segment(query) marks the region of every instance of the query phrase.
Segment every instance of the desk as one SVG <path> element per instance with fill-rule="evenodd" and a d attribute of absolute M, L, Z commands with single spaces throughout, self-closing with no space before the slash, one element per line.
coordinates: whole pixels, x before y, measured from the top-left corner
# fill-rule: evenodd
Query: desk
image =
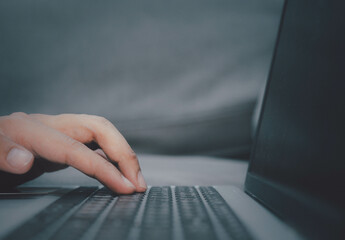
<path fill-rule="evenodd" d="M 248 163 L 244 161 L 201 156 L 176 156 L 154 155 L 148 155 L 147 154 L 138 156 L 144 177 L 149 185 L 234 185 L 238 187 L 243 188 Z M 99 182 L 91 178 L 72 168 L 67 168 L 67 169 L 52 173 L 47 173 L 40 177 L 23 185 L 27 186 L 51 186 L 76 185 L 99 185 Z"/>

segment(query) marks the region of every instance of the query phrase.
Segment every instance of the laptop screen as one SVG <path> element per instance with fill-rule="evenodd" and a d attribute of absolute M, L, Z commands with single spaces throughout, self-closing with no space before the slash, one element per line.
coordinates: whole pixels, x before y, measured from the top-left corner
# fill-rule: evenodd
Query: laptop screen
<path fill-rule="evenodd" d="M 246 181 L 246 191 L 270 208 L 284 219 L 299 227 L 303 231 L 313 236 L 313 230 L 319 225 L 323 226 L 325 236 L 329 236 L 330 232 L 335 231 L 334 236 L 338 236 L 343 233 L 345 206 L 345 13 L 345 1 L 313 0 L 288 0 L 285 4 L 274 56 L 266 89 L 265 96 Z"/>

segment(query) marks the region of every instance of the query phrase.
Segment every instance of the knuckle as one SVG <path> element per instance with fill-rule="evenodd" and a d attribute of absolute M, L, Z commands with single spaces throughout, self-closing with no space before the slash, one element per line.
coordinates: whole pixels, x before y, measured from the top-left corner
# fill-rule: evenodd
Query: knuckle
<path fill-rule="evenodd" d="M 94 115 L 82 114 L 76 114 L 75 116 L 82 118 L 85 118 L 86 119 L 90 117 L 91 115 L 91 117 Z"/>
<path fill-rule="evenodd" d="M 76 160 L 75 154 L 82 149 L 82 144 L 74 139 L 67 136 L 65 136 L 65 143 L 67 146 L 68 150 L 66 151 L 65 152 L 63 158 L 65 164 L 73 166 L 76 164 L 74 164 Z"/>
<path fill-rule="evenodd" d="M 27 114 L 23 112 L 15 112 L 9 115 L 10 119 L 11 118 L 19 119 L 28 118 L 28 114 Z"/>
<path fill-rule="evenodd" d="M 68 143 L 72 151 L 79 151 L 81 149 L 82 145 L 81 143 L 69 137 L 68 138 L 67 143 Z"/>
<path fill-rule="evenodd" d="M 96 121 L 100 124 L 103 125 L 108 126 L 112 126 L 112 124 L 109 120 L 104 117 L 100 116 L 95 116 Z"/>
<path fill-rule="evenodd" d="M 95 166 L 94 166 L 90 167 L 90 168 L 87 174 L 87 175 L 92 178 L 98 178 L 98 172 L 99 172 Z"/>
<path fill-rule="evenodd" d="M 6 129 L 15 129 L 18 125 L 19 124 L 20 126 L 26 121 L 30 118 L 29 117 L 26 113 L 20 112 L 15 112 L 9 115 L 0 117 L 0 126 L 3 130 Z"/>
<path fill-rule="evenodd" d="M 75 164 L 75 159 L 71 154 L 70 152 L 64 152 L 63 155 L 63 163 L 70 166 L 74 166 Z"/>
<path fill-rule="evenodd" d="M 128 160 L 135 162 L 138 162 L 138 158 L 135 152 L 134 151 L 130 151 L 129 155 L 128 156 Z"/>

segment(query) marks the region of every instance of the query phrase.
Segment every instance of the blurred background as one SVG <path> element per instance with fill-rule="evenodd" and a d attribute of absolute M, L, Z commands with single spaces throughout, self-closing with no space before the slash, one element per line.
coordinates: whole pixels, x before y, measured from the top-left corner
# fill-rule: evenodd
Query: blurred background
<path fill-rule="evenodd" d="M 112 121 L 138 153 L 214 155 L 213 156 L 248 158 L 255 121 L 253 114 L 267 77 L 277 34 L 283 0 L 184 0 L 166 1 L 162 0 L 130 1 L 105 0 L 101 1 L 79 0 L 13 0 L 0 2 L 0 116 L 16 112 L 55 114 L 64 113 L 81 113 L 101 115 Z"/>

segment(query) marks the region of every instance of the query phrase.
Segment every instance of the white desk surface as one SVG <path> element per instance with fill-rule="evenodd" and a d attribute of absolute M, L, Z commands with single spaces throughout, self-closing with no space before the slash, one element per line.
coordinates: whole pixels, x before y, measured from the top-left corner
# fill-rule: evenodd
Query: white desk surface
<path fill-rule="evenodd" d="M 143 173 L 148 185 L 234 185 L 238 187 L 243 188 L 248 163 L 246 161 L 225 159 L 201 156 L 175 156 L 153 155 L 140 155 L 138 156 Z M 47 173 L 40 177 L 32 181 L 25 184 L 27 186 L 52 186 L 75 185 L 99 185 L 99 182 L 87 176 L 72 168 L 67 168 L 67 169 L 52 173 Z"/>

